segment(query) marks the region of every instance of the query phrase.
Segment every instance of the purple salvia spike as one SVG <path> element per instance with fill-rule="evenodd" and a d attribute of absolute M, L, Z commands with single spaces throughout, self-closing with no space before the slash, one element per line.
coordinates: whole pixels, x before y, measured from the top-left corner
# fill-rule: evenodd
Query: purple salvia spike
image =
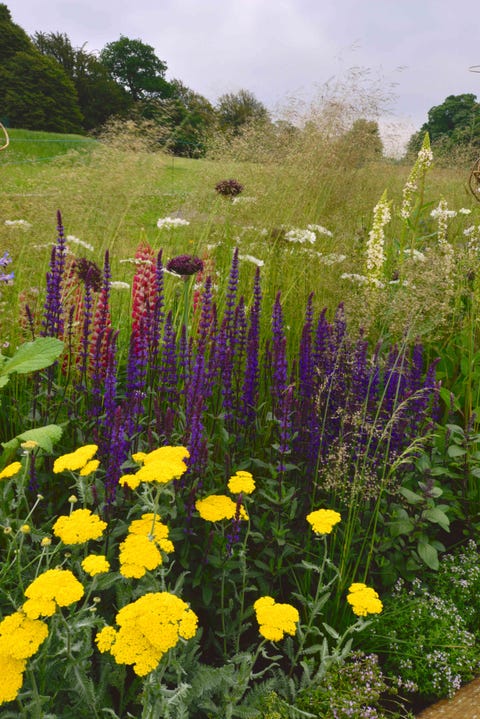
<path fill-rule="evenodd" d="M 149 346 L 149 358 L 152 368 L 156 365 L 159 349 L 160 339 L 162 327 L 165 318 L 164 307 L 164 270 L 162 262 L 162 250 L 160 250 L 157 256 L 155 280 L 156 284 L 155 303 L 154 301 L 151 335 Z"/>
<path fill-rule="evenodd" d="M 65 235 L 60 211 L 57 211 L 57 233 L 58 233 L 56 245 L 52 249 L 50 264 L 50 271 L 46 276 L 47 294 L 44 309 L 44 316 L 42 322 L 42 328 L 41 335 L 57 337 L 61 339 L 63 336 L 63 321 L 62 288 L 64 276 L 66 252 L 67 252 Z"/>
<path fill-rule="evenodd" d="M 280 404 L 281 398 L 287 387 L 287 373 L 288 369 L 286 355 L 286 339 L 283 326 L 283 314 L 280 299 L 280 292 L 278 292 L 275 301 L 272 316 L 272 361 L 273 365 L 272 382 L 272 399 L 275 412 L 275 406 Z"/>
<path fill-rule="evenodd" d="M 225 309 L 222 324 L 222 326 L 225 330 L 225 334 L 229 340 L 233 333 L 234 315 L 234 310 L 236 303 L 236 297 L 238 285 L 239 273 L 239 252 L 238 247 L 236 247 L 233 254 L 232 262 L 229 276 L 228 287 L 225 302 Z"/>
<path fill-rule="evenodd" d="M 197 351 L 204 353 L 206 349 L 209 333 L 210 335 L 213 316 L 212 297 L 212 281 L 211 276 L 207 276 L 204 287 L 201 300 L 201 309 L 198 330 Z"/>
<path fill-rule="evenodd" d="M 250 313 L 250 321 L 247 339 L 247 347 L 246 366 L 243 387 L 243 411 L 240 423 L 252 428 L 256 414 L 255 410 L 258 396 L 259 374 L 259 351 L 260 317 L 262 296 L 260 282 L 260 269 L 257 267 L 255 275 L 254 286 L 254 299 Z"/>
<path fill-rule="evenodd" d="M 174 327 L 172 311 L 170 311 L 165 321 L 164 327 L 161 358 L 159 391 L 166 397 L 168 405 L 174 407 L 178 402 L 179 395 L 178 390 L 177 358 L 176 349 L 176 336 Z"/>
<path fill-rule="evenodd" d="M 93 313 L 92 309 L 93 305 L 92 296 L 92 289 L 89 283 L 85 283 L 85 289 L 83 307 L 83 323 L 81 341 L 81 356 L 80 375 L 83 381 L 86 383 L 88 366 L 90 339 L 91 329 Z"/>

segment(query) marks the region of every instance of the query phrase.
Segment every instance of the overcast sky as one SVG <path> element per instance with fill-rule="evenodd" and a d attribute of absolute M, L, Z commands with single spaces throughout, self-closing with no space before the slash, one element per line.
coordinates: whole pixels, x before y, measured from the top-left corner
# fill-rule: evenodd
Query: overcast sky
<path fill-rule="evenodd" d="M 480 97 L 480 75 L 469 71 L 469 67 L 480 63 L 479 5 L 471 0 L 4 0 L 15 22 L 31 35 L 37 31 L 66 33 L 75 47 L 86 45 L 86 50 L 97 51 L 123 35 L 141 40 L 154 47 L 156 55 L 168 65 L 167 79 L 178 79 L 213 102 L 223 93 L 248 89 L 271 110 L 279 110 L 292 98 L 307 102 L 317 97 L 326 82 L 344 81 L 352 67 L 361 68 L 362 85 L 382 86 L 384 96 L 394 93 L 389 109 L 394 119 L 407 127 L 407 133 L 417 129 L 426 121 L 428 110 L 452 94 L 472 93 Z"/>

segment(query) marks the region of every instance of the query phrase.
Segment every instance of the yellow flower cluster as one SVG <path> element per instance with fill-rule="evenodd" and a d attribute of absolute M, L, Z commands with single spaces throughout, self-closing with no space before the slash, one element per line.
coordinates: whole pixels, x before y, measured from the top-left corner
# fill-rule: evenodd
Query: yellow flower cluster
<path fill-rule="evenodd" d="M 330 534 L 334 525 L 341 521 L 341 515 L 336 511 L 328 509 L 319 509 L 308 514 L 306 518 L 313 530 L 317 534 Z"/>
<path fill-rule="evenodd" d="M 104 555 L 98 555 L 90 554 L 80 563 L 85 572 L 91 576 L 95 576 L 98 574 L 106 573 L 110 570 L 110 565 L 108 561 Z"/>
<path fill-rule="evenodd" d="M 16 461 L 6 466 L 0 473 L 0 479 L 9 478 L 13 476 L 19 472 L 22 466 L 20 462 Z"/>
<path fill-rule="evenodd" d="M 268 596 L 263 596 L 254 603 L 254 608 L 259 626 L 259 631 L 262 636 L 271 641 L 278 641 L 282 639 L 285 634 L 295 635 L 296 631 L 296 625 L 299 620 L 299 614 L 296 608 L 289 604 L 276 603 L 272 597 Z"/>
<path fill-rule="evenodd" d="M 161 484 L 167 483 L 182 476 L 188 468 L 184 460 L 190 456 L 188 450 L 182 446 L 163 446 L 149 453 L 140 452 L 132 455 L 135 462 L 144 465 L 134 474 L 127 474 L 122 476 L 119 480 L 120 484 L 133 490 L 137 488 L 141 482 L 157 482 Z"/>
<path fill-rule="evenodd" d="M 205 520 L 214 522 L 226 519 L 232 519 L 236 516 L 237 505 L 233 500 L 225 495 L 210 495 L 204 499 L 196 501 L 195 506 L 201 517 Z M 243 506 L 244 505 L 240 505 L 240 519 L 248 520 L 249 518 Z"/>
<path fill-rule="evenodd" d="M 366 616 L 369 614 L 377 614 L 382 612 L 383 605 L 376 591 L 362 583 L 353 583 L 349 588 L 349 593 L 347 597 L 347 601 L 352 607 L 353 612 L 358 616 Z"/>
<path fill-rule="evenodd" d="M 22 608 L 26 615 L 33 620 L 41 616 L 52 616 L 55 612 L 57 607 L 67 606 L 79 600 L 84 594 L 84 589 L 82 585 L 75 577 L 71 571 L 59 568 L 47 570 L 36 578 L 25 590 L 25 595 L 27 599 Z"/>
<path fill-rule="evenodd" d="M 98 450 L 98 446 L 94 444 L 91 444 L 80 447 L 76 451 L 61 456 L 56 459 L 54 463 L 53 470 L 54 473 L 60 473 L 66 470 L 74 471 L 83 469 L 93 457 Z"/>
<path fill-rule="evenodd" d="M 239 470 L 229 479 L 228 486 L 229 491 L 234 494 L 251 494 L 255 489 L 255 482 L 251 473 L 245 471 Z"/>
<path fill-rule="evenodd" d="M 80 476 L 88 476 L 94 472 L 98 469 L 100 463 L 99 460 L 93 459 L 89 461 L 88 461 L 83 468 L 79 471 Z"/>
<path fill-rule="evenodd" d="M 133 669 L 137 675 L 144 676 L 156 668 L 165 653 L 176 645 L 180 638 L 189 639 L 195 636 L 198 618 L 185 602 L 178 597 L 167 592 L 148 593 L 120 610 L 116 617 L 117 630 L 110 626 L 105 627 L 97 635 L 95 640 L 101 653 L 109 651 L 117 663 L 133 665 Z"/>
<path fill-rule="evenodd" d="M 23 683 L 23 676 L 26 666 L 26 660 L 34 654 L 48 635 L 48 629 L 45 623 L 36 619 L 29 619 L 24 612 L 18 611 L 13 614 L 5 617 L 0 623 L 0 703 L 11 701 L 15 699 Z"/>
<path fill-rule="evenodd" d="M 74 511 L 69 515 L 60 516 L 54 524 L 52 529 L 55 536 L 59 537 L 65 544 L 80 544 L 92 539 L 99 539 L 108 524 L 88 509 L 79 509 Z"/>
<path fill-rule="evenodd" d="M 152 513 L 145 513 L 139 520 L 135 520 L 130 524 L 127 537 L 120 545 L 120 573 L 127 578 L 140 578 L 149 570 L 153 570 L 162 564 L 161 550 L 168 554 L 174 551 L 173 543 L 168 539 L 169 529 Z"/>

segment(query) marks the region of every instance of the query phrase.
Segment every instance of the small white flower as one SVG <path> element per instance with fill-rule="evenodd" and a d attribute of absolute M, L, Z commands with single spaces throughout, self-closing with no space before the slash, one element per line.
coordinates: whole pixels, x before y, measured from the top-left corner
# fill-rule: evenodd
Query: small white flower
<path fill-rule="evenodd" d="M 253 256 L 248 254 L 246 255 L 239 255 L 239 259 L 242 260 L 251 262 L 257 266 L 260 267 L 264 266 L 264 261 Z"/>
<path fill-rule="evenodd" d="M 111 289 L 121 289 L 119 290 L 126 289 L 130 289 L 130 285 L 126 282 L 120 281 L 111 281 L 109 285 Z"/>
<path fill-rule="evenodd" d="M 288 231 L 285 235 L 285 239 L 290 242 L 298 243 L 302 243 L 308 242 L 312 244 L 316 242 L 316 237 L 315 233 L 310 230 L 306 229 L 295 228 Z"/>
<path fill-rule="evenodd" d="M 168 217 L 163 218 L 159 218 L 157 222 L 157 227 L 160 229 L 165 229 L 163 228 L 170 229 L 175 228 L 181 226 L 189 226 L 190 222 L 181 218 L 175 217 L 176 218 Z"/>
<path fill-rule="evenodd" d="M 20 227 L 25 230 L 27 230 L 31 228 L 32 227 L 31 223 L 27 222 L 26 220 L 20 219 L 18 220 L 5 220 L 4 223 L 6 226 L 15 227 Z"/>
<path fill-rule="evenodd" d="M 432 218 L 438 219 L 449 218 L 454 218 L 458 213 L 454 210 L 448 210 L 444 201 L 441 201 L 437 207 L 432 210 L 430 214 Z"/>
<path fill-rule="evenodd" d="M 341 279 L 345 279 L 350 280 L 359 284 L 364 284 L 368 282 L 368 278 L 366 276 L 354 273 L 344 273 L 341 275 Z"/>
<path fill-rule="evenodd" d="M 459 214 L 467 215 L 471 214 L 471 209 L 462 207 L 458 210 Z"/>
<path fill-rule="evenodd" d="M 404 254 L 412 257 L 412 259 L 423 262 L 427 261 L 426 260 L 425 254 L 415 249 L 412 250 L 408 248 L 404 250 Z"/>
<path fill-rule="evenodd" d="M 94 248 L 91 244 L 90 244 L 78 238 L 73 235 L 67 235 L 66 238 L 67 242 L 69 242 L 80 246 L 93 252 Z"/>
<path fill-rule="evenodd" d="M 232 201 L 232 204 L 251 204 L 256 203 L 257 199 L 256 197 L 242 196 L 243 197 L 239 196 L 238 197 L 234 197 Z"/>
<path fill-rule="evenodd" d="M 333 233 L 329 230 L 322 226 L 317 224 L 310 224 L 306 226 L 308 230 L 331 237 L 333 236 Z"/>
<path fill-rule="evenodd" d="M 129 258 L 121 260 L 120 259 L 119 263 L 128 263 L 136 265 L 151 265 L 153 264 L 151 260 L 147 259 L 135 258 Z"/>
<path fill-rule="evenodd" d="M 334 253 L 320 257 L 320 262 L 325 265 L 329 265 L 338 264 L 344 261 L 347 256 L 342 254 L 335 254 Z"/>

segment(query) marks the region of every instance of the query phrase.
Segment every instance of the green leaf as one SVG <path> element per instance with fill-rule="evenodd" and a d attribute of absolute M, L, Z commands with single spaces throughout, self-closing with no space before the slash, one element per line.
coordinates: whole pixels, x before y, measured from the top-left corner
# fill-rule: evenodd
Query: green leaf
<path fill-rule="evenodd" d="M 428 509 L 423 512 L 423 517 L 429 521 L 433 523 L 437 524 L 447 531 L 449 531 L 450 520 L 446 514 L 438 507 L 435 507 Z"/>
<path fill-rule="evenodd" d="M 423 497 L 404 487 L 400 487 L 399 490 L 400 494 L 407 500 L 409 504 L 415 504 L 423 501 Z"/>
<path fill-rule="evenodd" d="M 63 430 L 59 425 L 52 424 L 46 426 L 28 430 L 17 436 L 8 442 L 1 444 L 6 449 L 11 448 L 15 448 L 22 442 L 30 440 L 36 441 L 42 449 L 49 453 L 53 452 L 53 445 L 60 440 Z"/>
<path fill-rule="evenodd" d="M 419 555 L 423 562 L 430 568 L 434 570 L 438 570 L 439 566 L 438 551 L 425 539 L 423 538 L 418 541 L 417 550 Z"/>
<path fill-rule="evenodd" d="M 389 526 L 390 528 L 390 532 L 392 537 L 396 537 L 400 535 L 409 535 L 414 529 L 414 524 L 410 519 L 406 518 L 391 522 Z"/>
<path fill-rule="evenodd" d="M 463 448 L 457 445 L 450 445 L 447 450 L 447 454 L 452 458 L 463 456 L 466 454 L 466 450 Z"/>
<path fill-rule="evenodd" d="M 7 360 L 0 369 L 0 375 L 8 375 L 14 372 L 21 374 L 32 372 L 42 369 L 50 365 L 59 357 L 63 350 L 63 342 L 53 337 L 40 337 L 31 342 L 28 342 L 20 346 L 15 355 Z"/>

